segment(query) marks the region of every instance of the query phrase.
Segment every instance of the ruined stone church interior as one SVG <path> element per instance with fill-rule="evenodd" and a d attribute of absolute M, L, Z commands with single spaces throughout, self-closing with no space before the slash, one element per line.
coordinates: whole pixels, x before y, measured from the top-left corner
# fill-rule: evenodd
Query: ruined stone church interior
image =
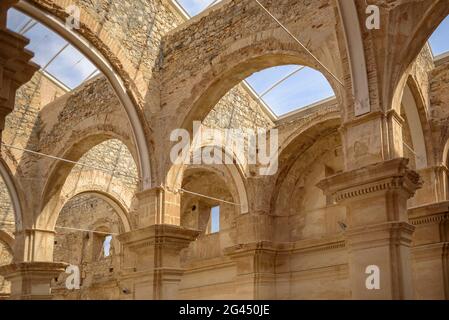
<path fill-rule="evenodd" d="M 0 300 L 243 300 L 449 300 L 449 0 L 67 0 L 0 0 Z M 268 158 L 276 170 L 264 175 L 263 164 L 238 158 L 228 146 L 207 140 L 188 148 L 184 162 L 173 161 L 174 131 L 193 135 L 195 122 L 220 133 L 242 130 L 270 132 L 262 148 L 253 148 L 258 156 L 277 138 L 275 154 Z M 213 150 L 234 159 L 230 162 L 208 163 L 193 160 Z M 246 151 L 253 147 L 246 141 L 241 147 Z"/>

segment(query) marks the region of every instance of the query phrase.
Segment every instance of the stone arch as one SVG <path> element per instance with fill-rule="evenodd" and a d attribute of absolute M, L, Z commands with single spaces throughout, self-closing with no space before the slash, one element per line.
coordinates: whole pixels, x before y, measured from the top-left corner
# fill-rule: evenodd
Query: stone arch
<path fill-rule="evenodd" d="M 188 111 L 180 127 L 190 130 L 191 123 L 195 120 L 203 120 L 224 95 L 235 86 L 255 72 L 272 67 L 284 65 L 303 65 L 314 69 L 322 73 L 331 86 L 338 100 L 342 100 L 342 89 L 335 79 L 325 70 L 321 67 L 306 54 L 294 49 L 292 43 L 279 43 L 279 40 L 274 40 L 281 47 L 278 47 L 266 49 L 267 44 L 264 43 L 241 48 L 237 48 L 226 57 L 223 62 L 219 62 L 201 75 L 201 80 L 197 82 L 192 91 L 192 95 L 181 103 L 186 106 Z M 247 55 L 243 57 L 241 51 L 245 52 Z"/>
<path fill-rule="evenodd" d="M 131 200 L 134 195 L 127 194 L 124 189 L 116 190 L 111 194 L 110 190 L 104 186 L 108 183 L 103 175 L 107 175 L 110 181 L 111 176 L 103 171 L 95 168 L 86 173 L 89 182 L 79 184 L 83 179 L 74 178 L 74 185 L 70 179 L 70 175 L 75 164 L 61 161 L 56 161 L 51 167 L 42 194 L 41 210 L 37 219 L 36 224 L 43 228 L 48 228 L 52 231 L 59 213 L 62 208 L 62 204 L 66 202 L 68 198 L 72 198 L 77 194 L 86 192 L 89 190 L 108 194 L 116 199 L 123 207 L 128 208 L 131 206 Z M 67 150 L 61 157 L 74 162 L 78 161 L 93 148 L 108 140 L 117 139 L 126 146 L 129 152 L 129 146 L 118 137 L 110 133 L 102 132 L 94 135 L 83 137 L 71 144 Z M 98 184 L 93 184 L 92 179 L 97 180 Z"/>
<path fill-rule="evenodd" d="M 62 21 L 66 15 L 65 11 L 62 6 L 62 1 L 56 0 L 53 6 L 48 6 L 40 0 L 32 0 L 28 1 L 21 1 L 15 7 L 55 31 L 78 49 L 96 65 L 109 81 L 126 111 L 136 146 L 138 158 L 137 164 L 142 175 L 143 187 L 146 188 L 151 186 L 151 178 L 150 155 L 149 148 L 147 144 L 146 135 L 150 130 L 145 127 L 145 123 L 141 110 L 137 107 L 139 99 L 129 94 L 130 91 L 137 95 L 137 90 L 130 90 L 131 82 L 128 75 L 122 68 L 118 61 L 128 60 L 120 53 L 122 47 L 114 41 L 112 37 L 108 36 L 107 31 L 103 30 L 98 38 L 93 31 L 99 24 L 94 19 L 90 19 L 88 13 L 83 11 L 81 15 L 81 29 L 79 33 L 72 30 L 65 25 Z M 95 47 L 99 43 L 107 43 L 111 47 Z M 132 69 L 131 63 L 127 62 L 126 66 Z M 121 56 L 118 60 L 116 55 Z"/>
<path fill-rule="evenodd" d="M 396 57 L 391 63 L 395 66 L 395 70 L 391 72 L 391 96 L 392 108 L 399 108 L 401 100 L 404 86 L 408 81 L 409 71 L 412 66 L 413 62 L 419 54 L 432 34 L 438 27 L 443 20 L 449 15 L 449 0 L 437 0 L 430 4 L 421 4 L 425 11 L 421 11 L 417 8 L 414 8 L 414 3 L 407 3 L 403 4 L 404 10 L 412 8 L 415 12 L 419 12 L 419 16 L 415 17 L 419 19 L 417 22 L 413 19 L 409 18 L 407 23 L 400 19 L 396 20 L 403 23 L 413 24 L 410 26 L 403 26 L 402 29 L 406 30 L 407 28 L 411 29 L 407 34 L 407 42 L 403 45 L 398 46 L 397 53 L 390 53 Z M 399 13 L 401 8 L 397 9 Z M 396 27 L 401 29 L 401 26 Z M 406 8 L 408 6 L 411 8 Z"/>
<path fill-rule="evenodd" d="M 341 22 L 342 21 L 344 32 L 345 47 L 348 57 L 349 70 L 351 78 L 352 94 L 356 100 L 354 112 L 355 116 L 359 116 L 371 111 L 368 74 L 364 50 L 364 46 L 362 37 L 362 33 L 360 29 L 360 20 L 357 11 L 356 3 L 352 1 L 338 0 L 337 4 Z"/>
<path fill-rule="evenodd" d="M 240 213 L 244 214 L 249 212 L 249 205 L 247 192 L 245 182 L 245 165 L 241 162 L 232 164 L 220 165 L 221 168 L 226 168 L 227 173 L 232 180 L 237 193 L 237 198 L 240 205 Z M 169 171 L 167 178 L 167 185 L 172 189 L 176 190 L 181 188 L 184 177 L 186 171 L 193 168 L 212 171 L 217 170 L 218 165 L 205 166 L 207 165 L 173 165 Z M 224 154 L 232 159 L 238 158 L 232 150 L 224 149 L 219 145 L 204 142 L 196 149 L 192 149 L 189 155 L 191 157 L 197 149 L 202 150 L 207 147 L 211 147 L 217 150 L 221 150 Z M 226 146 L 225 144 L 221 144 L 222 146 Z M 218 170 L 222 172 L 224 170 Z"/>
<path fill-rule="evenodd" d="M 186 190 L 181 192 L 181 206 L 180 225 L 187 228 L 199 230 L 203 236 L 213 235 L 217 235 L 217 231 L 213 233 L 207 232 L 207 226 L 211 221 L 211 209 L 217 206 L 220 206 L 220 226 L 219 234 L 228 233 L 233 229 L 234 220 L 242 214 L 242 208 L 236 205 L 239 200 L 239 196 L 237 188 L 231 180 L 232 178 L 223 166 L 210 166 L 192 165 L 185 170 L 182 188 Z M 214 247 L 222 242 L 214 237 L 210 241 L 214 242 Z M 201 242 L 202 236 L 196 242 Z"/>
<path fill-rule="evenodd" d="M 408 80 L 403 88 L 401 103 L 408 121 L 408 126 L 410 130 L 411 137 L 415 154 L 416 169 L 423 169 L 428 167 L 428 163 L 432 161 L 430 156 L 432 151 L 430 146 L 431 140 L 431 133 L 427 119 L 427 113 L 426 113 L 424 101 L 419 91 L 419 87 L 413 77 L 409 75 Z"/>
<path fill-rule="evenodd" d="M 163 71 L 162 80 L 169 89 L 161 95 L 163 108 L 169 113 L 174 111 L 187 121 L 176 122 L 177 127 L 187 128 L 192 119 L 201 120 L 222 96 L 232 88 L 254 72 L 271 67 L 288 64 L 296 64 L 310 67 L 322 73 L 330 84 L 339 100 L 345 98 L 346 89 L 343 82 L 343 66 L 338 38 L 339 28 L 339 21 L 334 3 L 289 1 L 284 8 L 273 2 L 264 3 L 265 7 L 275 16 L 282 17 L 282 24 L 294 34 L 299 35 L 307 50 L 299 44 L 255 2 L 251 1 L 236 2 L 228 1 L 208 11 L 207 19 L 194 19 L 175 32 L 167 34 L 164 49 L 166 66 Z M 220 19 L 227 15 L 231 15 L 235 18 L 230 21 Z M 201 35 L 192 39 L 187 35 L 195 33 Z M 182 61 L 184 72 L 180 70 L 179 65 L 176 61 Z M 300 17 L 288 13 L 301 12 Z M 315 15 L 318 10 L 321 15 Z M 192 50 L 193 46 L 199 50 Z"/>
<path fill-rule="evenodd" d="M 279 155 L 279 170 L 272 187 L 270 203 L 270 212 L 274 212 L 274 210 L 281 186 L 293 165 L 299 157 L 311 147 L 317 141 L 322 137 L 324 137 L 336 132 L 341 124 L 341 118 L 339 114 L 334 114 L 330 113 L 306 124 L 293 132 L 281 143 Z"/>
<path fill-rule="evenodd" d="M 15 180 L 4 159 L 0 159 L 0 175 L 4 182 L 7 188 L 8 193 L 10 198 L 14 213 L 15 220 L 16 230 L 23 228 L 23 218 L 24 220 L 22 204 L 26 202 L 23 201 L 24 197 L 20 192 L 21 188 L 16 186 L 17 181 Z"/>
<path fill-rule="evenodd" d="M 106 202 L 116 211 L 121 222 L 124 230 L 124 232 L 128 232 L 132 229 L 130 220 L 129 215 L 129 208 L 125 202 L 124 204 L 124 199 L 119 198 L 120 195 L 107 193 L 101 190 L 85 187 L 87 188 L 80 189 L 79 192 L 75 193 L 62 204 L 61 209 L 71 200 L 76 197 L 80 195 L 92 195 Z"/>
<path fill-rule="evenodd" d="M 12 236 L 6 232 L 2 230 L 0 230 L 0 242 L 3 242 L 7 244 L 11 252 L 13 252 L 14 244 L 14 240 L 13 236 Z"/>
<path fill-rule="evenodd" d="M 273 235 L 274 241 L 285 242 L 315 239 L 338 234 L 341 230 L 338 222 L 344 222 L 346 218 L 346 212 L 345 208 L 334 203 L 331 197 L 326 196 L 316 185 L 325 178 L 343 171 L 344 167 L 342 140 L 338 129 L 341 123 L 341 119 L 334 117 L 322 121 L 302 131 L 298 130 L 288 145 L 284 145 L 280 157 L 279 174 L 271 182 L 269 210 L 273 219 Z"/>
<path fill-rule="evenodd" d="M 445 144 L 443 154 L 442 161 L 441 163 L 449 167 L 449 139 L 448 139 Z"/>

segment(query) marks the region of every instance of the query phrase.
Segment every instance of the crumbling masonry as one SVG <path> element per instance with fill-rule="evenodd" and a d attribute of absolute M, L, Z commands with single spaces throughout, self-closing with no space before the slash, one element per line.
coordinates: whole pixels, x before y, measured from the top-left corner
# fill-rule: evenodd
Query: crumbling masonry
<path fill-rule="evenodd" d="M 449 0 L 259 0 L 262 4 L 306 44 L 308 49 L 329 69 L 325 69 L 252 0 L 224 0 L 188 21 L 170 0 L 102 0 L 96 9 L 86 0 L 2 0 L 0 4 L 0 125 L 2 143 L 86 164 L 70 163 L 2 146 L 0 169 L 0 298 L 21 299 L 449 299 L 449 58 L 434 60 L 425 42 L 449 12 Z M 261 176 L 257 167 L 249 164 L 205 165 L 175 165 L 170 158 L 170 133 L 179 127 L 191 131 L 195 119 L 212 128 L 275 128 L 279 130 L 279 169 L 274 176 Z M 24 49 L 28 40 L 6 28 L 6 11 L 14 6 L 64 36 L 96 64 L 103 73 L 69 92 L 31 62 L 32 53 Z M 321 72 L 333 87 L 336 97 L 278 119 L 269 114 L 242 81 L 258 70 L 286 64 L 306 65 Z M 381 29 L 369 31 L 365 26 L 366 2 L 380 6 Z M 68 263 L 80 267 L 81 289 L 67 290 L 64 271 Z M 81 9 L 80 29 L 66 29 L 66 6 L 73 4 Z M 366 267 L 373 265 L 380 267 L 380 290 L 366 289 Z M 208 212 L 220 205 L 220 231 L 212 234 Z M 113 235 L 108 256 L 101 252 L 107 234 Z M 178 191 L 184 189 L 210 196 L 206 198 Z"/>

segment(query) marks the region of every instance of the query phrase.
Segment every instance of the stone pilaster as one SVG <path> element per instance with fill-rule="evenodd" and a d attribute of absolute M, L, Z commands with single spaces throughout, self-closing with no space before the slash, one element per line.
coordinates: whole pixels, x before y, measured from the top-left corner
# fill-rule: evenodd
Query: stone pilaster
<path fill-rule="evenodd" d="M 272 241 L 274 225 L 273 218 L 271 215 L 264 213 L 248 213 L 236 217 L 237 243 L 251 243 L 263 241 Z"/>
<path fill-rule="evenodd" d="M 235 283 L 236 289 L 236 299 L 261 300 L 271 300 L 276 298 L 276 277 L 275 273 L 276 255 L 276 251 L 271 242 L 258 242 L 231 247 L 226 249 L 226 255 L 230 256 L 235 261 L 237 270 L 237 275 Z"/>
<path fill-rule="evenodd" d="M 153 225 L 148 227 L 123 234 L 118 237 L 123 246 L 124 252 L 124 256 L 122 264 L 121 284 L 122 292 L 127 292 L 121 298 L 126 299 L 132 298 L 134 299 L 157 300 L 176 299 L 178 292 L 178 286 L 184 271 L 181 266 L 181 261 L 180 254 L 181 250 L 188 247 L 190 243 L 196 239 L 200 232 L 195 230 L 191 230 L 171 225 Z"/>
<path fill-rule="evenodd" d="M 429 299 L 440 300 L 444 299 L 449 300 L 449 201 L 429 204 L 409 209 L 410 222 L 417 228 L 413 238 L 413 246 L 412 253 L 414 268 L 415 296 L 418 299 Z"/>
<path fill-rule="evenodd" d="M 402 129 L 404 120 L 396 111 L 391 110 L 387 112 L 378 111 L 370 113 L 361 117 L 352 119 L 344 123 L 341 128 L 345 158 L 345 164 L 346 170 L 352 170 L 360 168 L 387 160 L 397 158 L 403 156 Z"/>
<path fill-rule="evenodd" d="M 409 160 L 398 158 L 332 176 L 320 182 L 318 186 L 328 195 L 332 196 L 335 201 L 345 205 L 347 209 L 347 220 L 348 228 L 345 234 L 349 251 L 350 279 L 353 299 L 413 299 L 413 294 L 410 249 L 414 227 L 408 222 L 407 201 L 421 185 L 421 180 L 417 173 L 406 168 Z M 366 281 L 369 275 L 365 273 L 368 266 L 378 266 L 380 271 L 380 289 L 369 290 L 366 285 Z"/>
<path fill-rule="evenodd" d="M 54 239 L 55 235 L 55 231 L 35 229 L 27 229 L 15 232 L 14 259 L 17 262 L 51 261 L 53 261 Z"/>
<path fill-rule="evenodd" d="M 21 262 L 19 263 L 14 263 L 0 267 L 0 274 L 7 280 L 11 282 L 11 292 L 10 299 L 17 300 L 48 300 L 52 299 L 51 292 L 51 281 L 59 276 L 63 272 L 65 271 L 67 264 L 63 263 L 43 262 Z"/>
<path fill-rule="evenodd" d="M 140 228 L 157 224 L 163 224 L 180 225 L 180 203 L 181 197 L 179 193 L 175 193 L 162 187 L 154 187 L 156 188 L 149 189 L 136 194 L 138 201 L 138 225 Z"/>

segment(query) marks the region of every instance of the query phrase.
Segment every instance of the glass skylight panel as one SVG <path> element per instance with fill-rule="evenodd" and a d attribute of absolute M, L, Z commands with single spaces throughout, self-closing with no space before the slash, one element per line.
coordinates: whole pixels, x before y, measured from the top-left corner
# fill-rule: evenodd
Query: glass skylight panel
<path fill-rule="evenodd" d="M 43 67 L 56 55 L 67 42 L 61 37 L 46 27 L 39 23 L 23 35 L 30 39 L 30 43 L 26 48 L 34 53 L 33 63 L 34 62 Z"/>
<path fill-rule="evenodd" d="M 220 231 L 220 206 L 216 206 L 216 207 L 211 208 L 211 217 L 210 215 L 211 222 L 211 226 L 210 233 L 216 233 Z"/>
<path fill-rule="evenodd" d="M 72 46 L 68 46 L 47 68 L 47 72 L 48 72 L 70 88 L 72 89 L 76 87 L 82 83 L 90 75 L 96 70 L 95 66 L 76 49 Z"/>
<path fill-rule="evenodd" d="M 213 4 L 220 2 L 220 0 L 216 1 L 217 0 L 174 0 L 172 1 L 177 1 L 179 5 L 183 7 L 186 12 L 191 16 L 193 16 L 197 15 L 206 9 Z"/>
<path fill-rule="evenodd" d="M 449 52 L 449 16 L 445 18 L 445 19 L 436 30 L 432 35 L 429 40 L 430 45 L 432 49 L 434 56 L 436 56 Z"/>
<path fill-rule="evenodd" d="M 11 8 L 8 12 L 7 24 L 7 28 L 13 31 L 17 32 L 21 31 L 19 30 L 24 27 L 26 23 L 31 19 L 24 14 L 16 10 L 12 9 Z"/>
<path fill-rule="evenodd" d="M 69 44 L 67 47 L 67 41 L 50 29 L 39 23 L 35 24 L 34 20 L 30 23 L 30 18 L 26 15 L 15 9 L 8 10 L 8 28 L 16 32 L 25 31 L 23 35 L 30 39 L 30 44 L 26 47 L 35 54 L 32 61 L 38 64 L 54 77 L 68 87 L 72 89 L 78 86 L 90 76 L 92 77 L 96 67 L 75 48 Z"/>
<path fill-rule="evenodd" d="M 294 65 L 288 65 L 286 66 L 280 66 L 266 69 L 256 73 L 246 79 L 256 92 L 277 116 L 281 116 L 293 111 L 297 110 L 334 96 L 333 90 L 325 77 L 319 72 L 311 68 L 305 67 L 296 72 L 302 66 Z M 272 90 L 267 92 L 268 88 Z"/>
<path fill-rule="evenodd" d="M 272 85 L 281 80 L 296 70 L 301 66 L 297 65 L 284 65 L 282 66 L 278 66 L 266 69 L 255 73 L 246 79 L 246 80 L 257 93 L 261 94 L 265 92 L 269 89 Z"/>

